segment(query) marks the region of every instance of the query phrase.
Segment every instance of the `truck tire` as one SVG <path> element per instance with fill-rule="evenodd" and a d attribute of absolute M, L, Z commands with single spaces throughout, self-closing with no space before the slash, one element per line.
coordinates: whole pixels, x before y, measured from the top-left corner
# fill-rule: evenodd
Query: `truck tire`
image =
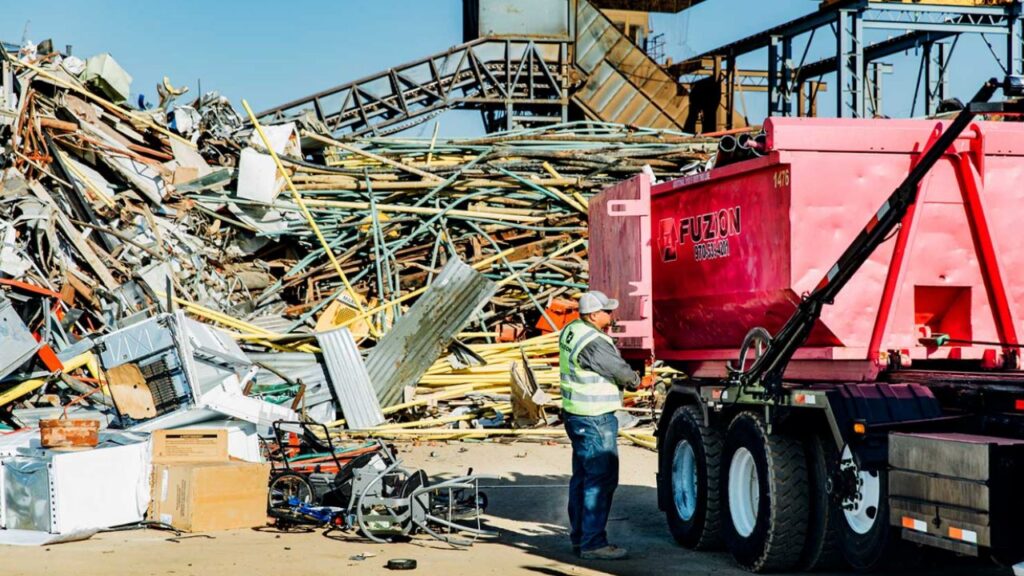
<path fill-rule="evenodd" d="M 814 434 L 805 441 L 807 457 L 808 484 L 810 490 L 807 541 L 797 569 L 803 571 L 816 571 L 837 569 L 845 565 L 841 549 L 840 536 L 841 511 L 833 504 L 829 489 L 829 481 L 830 471 L 838 467 L 838 451 L 830 437 Z"/>
<path fill-rule="evenodd" d="M 723 451 L 721 480 L 723 535 L 728 548 L 738 563 L 744 568 L 753 572 L 786 571 L 796 567 L 804 550 L 807 533 L 809 502 L 809 488 L 807 478 L 807 459 L 803 443 L 797 438 L 780 434 L 768 434 L 766 425 L 760 416 L 751 412 L 741 412 L 730 424 Z"/>
<path fill-rule="evenodd" d="M 720 459 L 723 442 L 722 432 L 703 425 L 704 418 L 700 408 L 693 405 L 685 405 L 676 410 L 668 424 L 659 455 L 660 479 L 668 484 L 663 489 L 668 497 L 665 513 L 671 534 L 680 545 L 697 550 L 715 549 L 721 546 L 719 482 Z"/>
<path fill-rule="evenodd" d="M 898 547 L 898 532 L 890 527 L 889 521 L 887 472 L 883 470 L 875 472 L 862 472 L 855 469 L 855 473 L 862 484 L 860 490 L 861 498 L 853 509 L 843 508 L 841 503 L 837 504 L 840 533 L 840 540 L 843 557 L 855 570 L 870 572 L 885 567 L 891 559 L 891 552 Z M 852 454 L 847 446 L 842 455 L 842 461 L 852 463 Z"/>

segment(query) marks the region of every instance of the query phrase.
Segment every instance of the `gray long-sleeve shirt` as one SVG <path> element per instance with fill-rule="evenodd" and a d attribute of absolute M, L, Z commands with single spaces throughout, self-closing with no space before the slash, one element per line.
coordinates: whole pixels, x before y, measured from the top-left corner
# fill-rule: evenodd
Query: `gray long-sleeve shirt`
<path fill-rule="evenodd" d="M 596 338 L 585 346 L 579 353 L 577 358 L 580 366 L 586 370 L 592 371 L 610 380 L 620 387 L 629 390 L 636 390 L 640 383 L 640 377 L 621 356 L 617 348 L 602 338 Z"/>

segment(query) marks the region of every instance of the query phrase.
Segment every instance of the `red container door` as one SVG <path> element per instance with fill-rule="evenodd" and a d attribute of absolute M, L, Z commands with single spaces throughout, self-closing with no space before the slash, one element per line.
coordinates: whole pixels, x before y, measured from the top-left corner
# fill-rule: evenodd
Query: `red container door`
<path fill-rule="evenodd" d="M 649 175 L 641 174 L 606 189 L 589 201 L 589 261 L 590 287 L 620 301 L 616 324 L 611 331 L 625 358 L 648 359 L 653 353 L 653 334 L 651 308 L 651 248 L 650 199 L 651 179 Z"/>

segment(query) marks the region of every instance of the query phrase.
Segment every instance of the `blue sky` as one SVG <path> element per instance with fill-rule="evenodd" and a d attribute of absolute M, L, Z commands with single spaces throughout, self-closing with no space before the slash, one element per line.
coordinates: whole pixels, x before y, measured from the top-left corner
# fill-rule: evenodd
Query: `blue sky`
<path fill-rule="evenodd" d="M 101 0 L 50 0 L 41 2 L 5 2 L 0 37 L 13 43 L 21 40 L 25 23 L 29 22 L 28 38 L 36 42 L 51 37 L 59 48 L 71 43 L 75 55 L 82 57 L 109 51 L 134 78 L 133 90 L 155 100 L 155 84 L 167 74 L 175 85 L 188 84 L 195 93 L 199 81 L 203 90 L 218 89 L 236 103 L 245 97 L 257 111 L 424 56 L 462 42 L 462 0 L 335 0 L 330 2 L 250 0 L 244 1 L 178 0 L 166 3 Z M 655 32 L 665 32 L 667 54 L 677 61 L 815 10 L 818 0 L 710 0 L 679 15 L 656 15 L 653 19 Z M 985 78 L 1002 74 L 980 38 L 964 38 L 953 57 L 950 93 L 966 99 Z M 918 68 L 916 57 L 898 56 L 885 60 L 896 65 L 896 74 L 886 77 L 885 112 L 894 116 L 908 116 Z M 477 131 L 476 113 L 442 115 L 441 124 L 444 136 Z M 746 95 L 747 114 L 757 123 L 763 118 L 766 107 L 763 94 Z M 824 55 L 834 41 L 819 33 L 808 60 Z M 758 52 L 740 61 L 740 66 L 764 68 L 766 56 Z M 822 113 L 834 112 L 834 80 L 821 105 Z M 1001 39 L 989 38 L 997 50 Z M 429 134 L 429 126 L 412 131 Z M 799 55 L 802 44 L 793 49 Z"/>

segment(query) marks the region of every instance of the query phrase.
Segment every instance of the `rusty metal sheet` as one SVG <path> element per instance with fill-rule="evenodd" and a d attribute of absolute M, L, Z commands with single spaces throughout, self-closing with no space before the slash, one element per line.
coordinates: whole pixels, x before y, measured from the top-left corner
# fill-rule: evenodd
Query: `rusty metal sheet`
<path fill-rule="evenodd" d="M 415 303 L 368 355 L 366 368 L 382 406 L 392 406 L 400 401 L 404 387 L 415 385 L 425 372 L 443 352 L 448 344 L 476 312 L 488 302 L 497 289 L 497 284 L 456 258 L 452 258 L 444 267 L 429 288 Z"/>
<path fill-rule="evenodd" d="M 359 349 L 347 328 L 338 328 L 333 330 L 318 333 L 317 338 L 330 378 L 331 389 L 346 421 L 346 426 L 351 429 L 365 429 L 374 427 L 383 423 L 385 419 L 379 402 Z"/>

